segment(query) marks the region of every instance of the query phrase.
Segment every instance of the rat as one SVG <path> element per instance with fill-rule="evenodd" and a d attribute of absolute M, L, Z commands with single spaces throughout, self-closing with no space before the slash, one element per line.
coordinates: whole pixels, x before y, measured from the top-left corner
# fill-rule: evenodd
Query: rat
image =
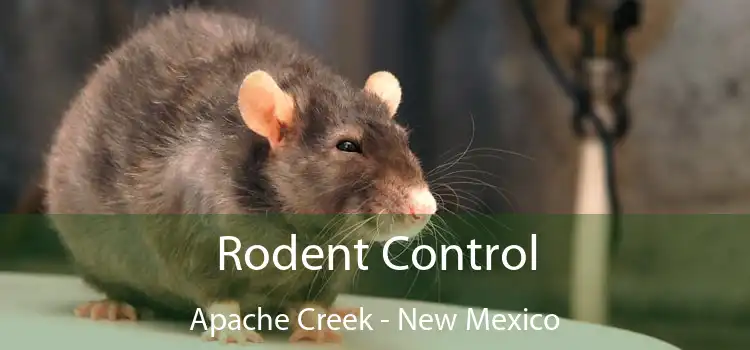
<path fill-rule="evenodd" d="M 219 236 L 234 235 L 244 246 L 261 245 L 269 249 L 287 243 L 294 232 L 300 245 L 353 244 L 357 240 L 376 244 L 395 236 L 415 237 L 425 230 L 438 207 L 419 161 L 408 145 L 408 130 L 395 120 L 402 93 L 398 78 L 386 71 L 375 72 L 360 86 L 351 83 L 302 48 L 300 44 L 251 18 L 201 9 L 181 9 L 153 19 L 108 54 L 87 79 L 84 87 L 73 99 L 56 130 L 45 163 L 45 209 L 81 279 L 106 297 L 78 305 L 76 315 L 92 319 L 137 320 L 142 309 L 191 317 L 199 307 L 211 314 L 240 315 L 262 308 L 292 314 L 310 307 L 309 320 L 325 314 L 348 314 L 351 310 L 332 307 L 337 295 L 346 291 L 354 271 L 343 271 L 340 258 L 336 269 L 281 271 L 270 264 L 263 270 L 235 269 L 219 270 Z M 340 342 L 342 335 L 323 326 L 310 331 L 292 324 L 290 341 Z M 223 342 L 260 342 L 264 339 L 257 331 L 225 329 L 203 338 Z M 164 219 L 170 217 L 203 217 L 190 224 Z M 230 215 L 241 216 L 241 229 L 228 224 Z M 329 215 L 339 219 L 322 221 L 299 219 Z"/>

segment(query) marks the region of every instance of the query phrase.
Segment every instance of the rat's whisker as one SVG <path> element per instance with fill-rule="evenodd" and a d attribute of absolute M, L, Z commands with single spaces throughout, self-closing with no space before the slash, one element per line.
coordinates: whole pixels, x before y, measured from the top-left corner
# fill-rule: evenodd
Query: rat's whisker
<path fill-rule="evenodd" d="M 381 225 L 380 215 L 386 210 L 382 209 L 374 216 L 375 222 L 374 234 L 368 243 L 368 246 L 371 247 L 374 242 L 375 237 L 380 237 L 380 223 Z M 354 283 L 356 286 L 359 282 L 359 278 L 361 271 L 357 268 L 354 275 Z M 366 260 L 370 253 L 371 249 L 367 249 L 363 258 L 363 262 Z"/>
<path fill-rule="evenodd" d="M 482 209 L 491 210 L 490 206 L 486 204 L 483 200 L 473 193 L 465 190 L 459 189 L 455 189 L 455 193 L 461 194 L 460 200 L 461 199 L 473 205 Z M 470 206 L 459 206 L 457 205 L 460 209 L 469 210 Z"/>
<path fill-rule="evenodd" d="M 348 241 L 351 234 L 365 225 L 374 218 L 374 216 L 367 219 L 360 222 L 361 223 L 356 223 L 345 230 L 340 231 L 338 235 L 341 237 L 337 243 L 332 246 L 339 246 L 343 241 Z M 328 274 L 328 278 L 325 280 L 322 288 L 318 289 L 318 293 L 312 298 L 316 299 L 319 295 L 328 285 L 332 279 L 333 276 L 341 266 L 346 264 L 348 262 L 344 261 L 334 267 L 334 271 Z M 328 262 L 329 260 L 335 258 L 330 254 L 326 254 L 327 256 L 325 262 Z"/>
<path fill-rule="evenodd" d="M 457 193 L 450 185 L 451 184 L 439 184 L 435 187 L 439 188 L 444 187 L 442 188 L 446 188 L 451 191 L 452 191 L 454 196 L 457 200 L 457 202 L 460 198 L 460 197 Z M 439 197 L 444 201 L 444 200 L 443 196 Z"/>
<path fill-rule="evenodd" d="M 480 229 L 476 227 L 468 221 L 463 217 L 465 215 L 460 215 L 454 212 L 449 209 L 445 208 L 445 211 L 449 212 L 453 217 L 455 217 L 462 222 L 473 229 L 474 230 L 480 230 Z M 494 233 L 485 226 L 483 224 L 482 227 L 488 233 L 494 237 Z M 477 211 L 480 215 L 484 215 Z M 466 207 L 468 208 L 466 209 L 472 209 L 470 208 Z M 470 216 L 473 214 L 469 214 Z"/>
<path fill-rule="evenodd" d="M 449 238 L 452 238 L 457 241 L 455 234 L 446 227 L 441 227 L 439 223 L 435 222 L 431 222 L 431 226 L 430 227 L 433 231 L 437 238 L 441 241 L 445 243 L 451 243 Z M 444 219 L 437 217 L 442 223 L 445 223 Z M 458 242 L 453 242 L 456 243 Z"/>
<path fill-rule="evenodd" d="M 440 273 L 442 269 L 443 268 L 439 267 L 435 269 L 435 280 L 437 285 L 438 299 L 437 301 L 440 302 L 441 290 L 442 292 L 441 286 Z M 440 252 L 440 247 L 439 240 L 435 238 L 435 244 L 434 249 L 436 252 Z"/>
<path fill-rule="evenodd" d="M 459 166 L 477 170 L 481 169 L 479 165 L 469 161 L 476 159 L 488 158 L 502 161 L 507 160 L 503 157 L 498 155 L 490 154 L 464 154 L 459 161 L 453 161 L 439 166 L 432 170 L 437 170 L 430 172 L 426 175 L 427 179 L 431 182 L 435 181 L 441 177 L 444 173 L 454 168 Z"/>
<path fill-rule="evenodd" d="M 438 171 L 441 169 L 449 169 L 454 166 L 463 158 L 471 147 L 472 143 L 473 143 L 475 130 L 475 125 L 473 117 L 470 118 L 472 125 L 472 132 L 471 137 L 467 146 L 454 161 L 447 163 L 437 167 L 431 171 L 427 173 L 427 177 Z"/>
<path fill-rule="evenodd" d="M 418 281 L 421 270 L 422 269 L 417 269 L 417 271 L 405 295 L 408 298 L 416 284 L 417 280 Z M 423 236 L 419 234 L 416 238 L 417 242 L 417 247 L 423 245 Z M 423 255 L 424 250 L 421 250 L 417 257 L 417 260 L 422 261 Z M 406 270 L 405 274 L 408 274 L 408 270 Z"/>
<path fill-rule="evenodd" d="M 324 227 L 321 234 L 327 234 L 331 230 L 335 229 L 335 225 L 336 226 L 346 220 L 345 216 L 340 214 L 336 214 Z M 315 283 L 319 277 L 320 273 L 325 267 L 327 261 L 327 256 L 323 263 L 323 268 L 316 271 L 313 277 L 311 285 L 308 291 L 307 298 L 309 299 L 314 288 Z M 336 221 L 336 223 L 332 224 L 333 221 Z M 328 229 L 325 228 L 328 227 Z M 323 248 L 325 247 L 320 247 Z"/>
<path fill-rule="evenodd" d="M 453 181 L 439 184 L 444 186 L 457 185 L 470 185 L 477 186 L 486 187 L 491 189 L 498 194 L 505 200 L 507 204 L 511 206 L 514 211 L 513 204 L 510 198 L 506 195 L 506 191 L 499 187 L 491 184 L 484 181 L 469 177 L 461 176 L 454 176 L 458 180 L 463 180 L 461 181 Z"/>
<path fill-rule="evenodd" d="M 437 178 L 432 181 L 432 183 L 440 183 L 443 179 L 450 178 L 455 175 L 462 174 L 474 174 L 487 176 L 498 180 L 502 179 L 497 175 L 487 171 L 474 169 L 461 169 L 459 170 L 455 170 L 449 173 L 444 174 Z"/>

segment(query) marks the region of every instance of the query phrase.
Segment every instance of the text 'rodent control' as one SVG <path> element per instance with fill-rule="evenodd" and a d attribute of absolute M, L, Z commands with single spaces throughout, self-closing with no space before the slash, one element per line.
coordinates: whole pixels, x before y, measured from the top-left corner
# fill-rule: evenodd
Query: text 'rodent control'
<path fill-rule="evenodd" d="M 296 234 L 291 234 L 290 245 L 281 245 L 270 251 L 262 245 L 251 245 L 242 251 L 241 240 L 233 236 L 220 236 L 220 243 L 219 267 L 222 271 L 233 266 L 235 270 L 260 270 L 271 267 L 281 270 L 296 270 L 300 268 L 315 271 L 325 269 L 332 270 L 337 269 L 336 259 L 331 258 L 338 254 L 343 255 L 344 269 L 351 270 L 354 262 L 357 270 L 369 270 L 364 261 L 365 251 L 371 247 L 360 240 L 351 247 L 343 245 L 329 245 L 325 247 L 314 245 L 306 245 L 299 251 Z M 411 265 L 405 265 L 394 260 L 403 253 L 392 254 L 392 245 L 397 242 L 409 242 L 409 237 L 398 236 L 391 238 L 383 244 L 382 258 L 390 269 L 400 271 L 408 270 L 413 267 L 418 270 L 429 270 L 439 265 L 439 270 L 450 270 L 452 265 L 457 270 L 492 270 L 495 253 L 500 255 L 502 264 L 506 269 L 514 271 L 521 269 L 529 263 L 531 270 L 535 271 L 537 254 L 536 243 L 536 234 L 531 234 L 529 255 L 520 245 L 510 245 L 502 249 L 497 245 L 477 245 L 474 240 L 464 247 L 456 245 L 441 245 L 437 247 L 422 244 L 411 251 Z"/>

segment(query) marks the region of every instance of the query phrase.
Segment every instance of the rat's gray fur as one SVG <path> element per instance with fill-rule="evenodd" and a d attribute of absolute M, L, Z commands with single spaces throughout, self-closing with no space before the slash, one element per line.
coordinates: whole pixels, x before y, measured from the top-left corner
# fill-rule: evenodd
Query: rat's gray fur
<path fill-rule="evenodd" d="M 246 311 L 260 306 L 281 311 L 304 302 L 315 302 L 325 307 L 349 284 L 351 271 L 279 271 L 270 267 L 262 271 L 218 271 L 219 235 L 233 235 L 242 240 L 244 247 L 260 243 L 269 249 L 288 242 L 293 230 L 300 235 L 298 245 L 338 243 L 339 239 L 318 230 L 304 229 L 281 216 L 271 217 L 261 213 L 331 213 L 359 211 L 374 213 L 390 210 L 404 202 L 404 188 L 424 183 L 421 167 L 408 147 L 406 131 L 391 120 L 384 102 L 343 80 L 287 39 L 250 20 L 231 15 L 189 10 L 177 11 L 150 24 L 117 49 L 97 68 L 64 117 L 48 157 L 46 186 L 48 212 L 72 258 L 85 280 L 114 300 L 170 313 L 192 315 L 196 307 L 207 307 L 216 301 L 237 300 Z M 236 105 L 237 90 L 246 74 L 259 68 L 268 72 L 295 101 L 298 120 L 283 134 L 292 146 L 278 152 L 269 152 L 268 142 L 245 127 Z M 366 156 L 335 152 L 336 137 L 343 134 L 361 141 L 367 149 Z M 228 225 L 229 217 L 201 217 L 197 214 L 242 214 L 260 213 L 240 220 L 242 224 Z"/>

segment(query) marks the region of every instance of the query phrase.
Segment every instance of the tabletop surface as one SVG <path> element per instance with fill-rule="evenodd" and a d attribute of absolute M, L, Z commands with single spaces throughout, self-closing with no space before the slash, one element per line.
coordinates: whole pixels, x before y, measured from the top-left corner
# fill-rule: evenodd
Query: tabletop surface
<path fill-rule="evenodd" d="M 542 330 L 534 330 L 521 314 L 490 310 L 489 317 L 500 314 L 504 316 L 506 330 L 476 329 L 474 322 L 482 316 L 483 309 L 439 304 L 346 295 L 339 298 L 338 305 L 362 307 L 363 311 L 371 314 L 372 330 L 344 331 L 344 343 L 340 345 L 311 345 L 317 349 L 398 350 L 430 349 L 435 350 L 463 348 L 474 350 L 507 349 L 512 350 L 541 349 L 674 350 L 678 348 L 658 340 L 624 330 L 561 319 L 556 329 L 551 330 L 544 328 L 541 316 L 535 319 L 534 325 Z M 3 334 L 0 348 L 23 348 L 50 349 L 74 346 L 78 349 L 178 349 L 182 350 L 203 349 L 220 349 L 237 346 L 200 341 L 200 330 L 190 331 L 190 320 L 183 324 L 148 321 L 133 323 L 94 321 L 75 318 L 72 312 L 74 305 L 101 297 L 87 288 L 76 278 L 65 276 L 14 274 L 0 274 L 0 328 Z M 403 312 L 409 316 L 455 318 L 452 329 L 412 330 L 406 320 L 399 315 Z M 311 344 L 290 344 L 286 339 L 287 335 L 270 335 L 265 343 L 245 345 L 258 349 L 289 349 L 310 348 Z M 430 326 L 423 323 L 424 329 Z"/>

